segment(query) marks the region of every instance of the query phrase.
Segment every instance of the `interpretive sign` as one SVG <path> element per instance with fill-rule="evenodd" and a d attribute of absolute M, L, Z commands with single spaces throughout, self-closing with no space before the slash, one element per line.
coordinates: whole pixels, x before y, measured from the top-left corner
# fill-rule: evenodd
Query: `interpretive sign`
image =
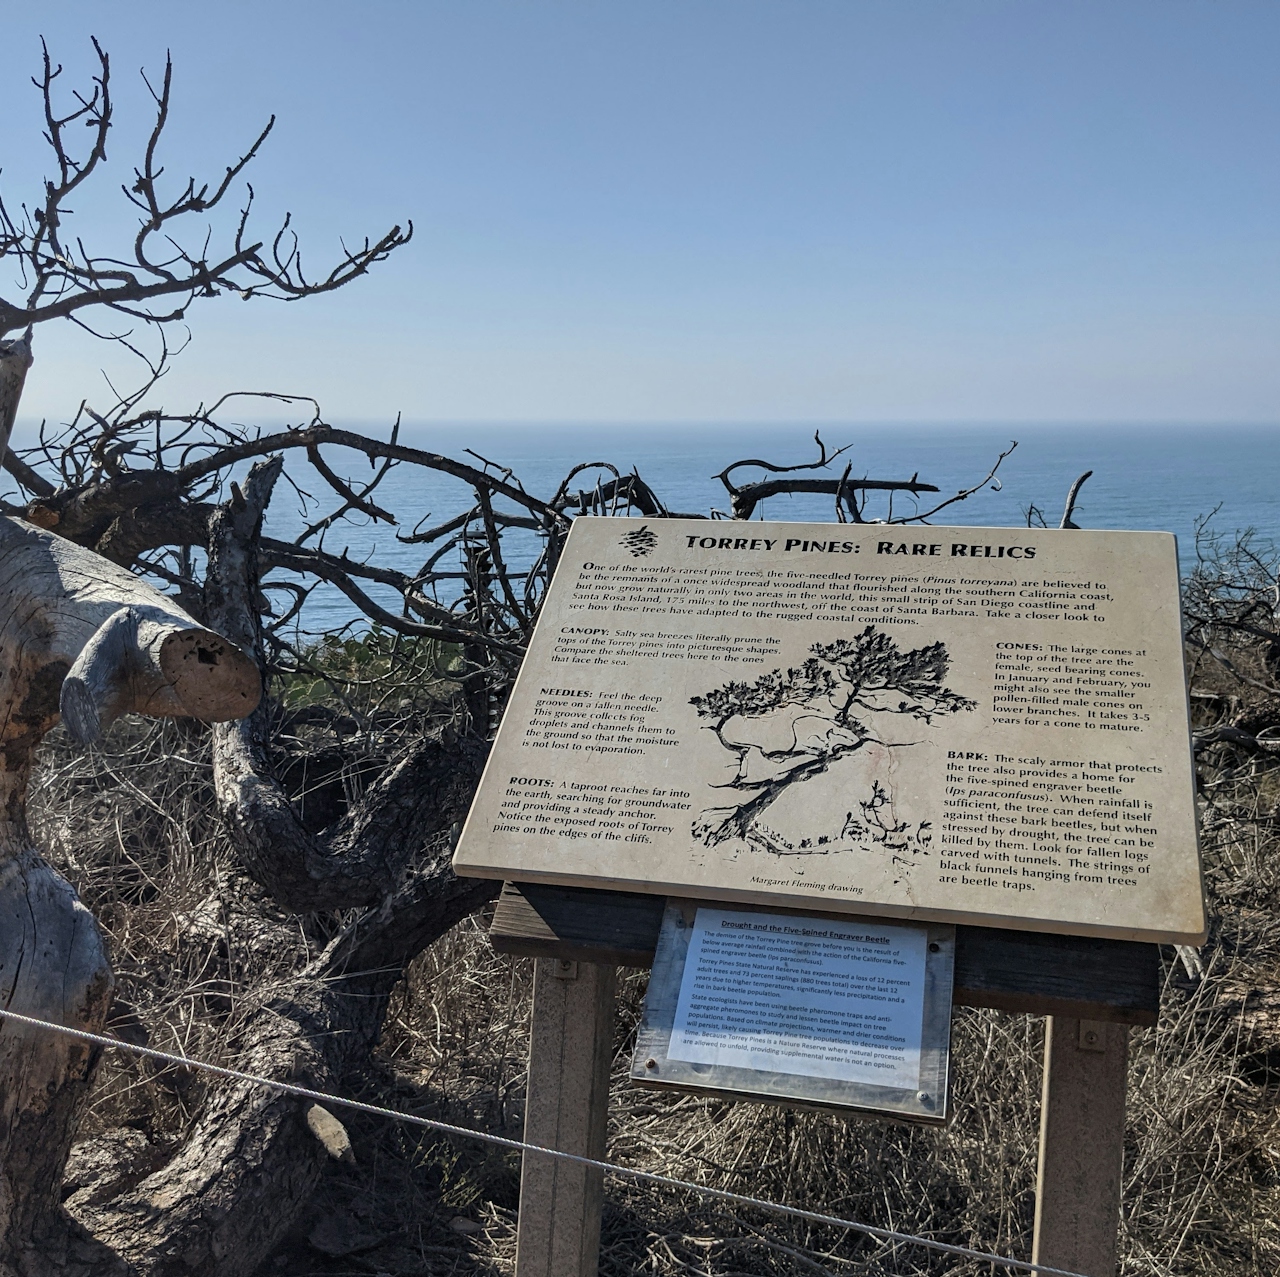
<path fill-rule="evenodd" d="M 761 1099 L 886 1112 L 927 1122 L 945 1120 L 954 928 L 943 923 L 930 926 L 715 907 L 674 900 L 665 912 L 633 1061 L 632 1078 L 649 1084 L 725 1092 Z"/>
<path fill-rule="evenodd" d="M 1155 533 L 580 518 L 574 523 L 454 859 L 459 874 L 1156 941 L 1200 942 L 1206 929 L 1194 807 L 1174 537 Z"/>

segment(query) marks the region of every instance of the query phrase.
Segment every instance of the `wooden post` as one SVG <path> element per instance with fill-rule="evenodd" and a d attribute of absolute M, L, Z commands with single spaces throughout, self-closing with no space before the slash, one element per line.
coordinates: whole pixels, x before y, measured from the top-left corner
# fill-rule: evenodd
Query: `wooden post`
<path fill-rule="evenodd" d="M 616 986 L 616 967 L 547 957 L 536 962 L 524 1134 L 525 1141 L 596 1159 L 604 1157 Z M 597 1272 L 604 1173 L 535 1154 L 524 1155 L 518 1218 L 516 1277 L 595 1277 Z"/>
<path fill-rule="evenodd" d="M 1048 1017 L 1034 1261 L 1099 1277 L 1114 1275 L 1123 1146 L 1128 1024 L 1155 1025 L 1159 1012 L 1160 966 L 1158 946 L 1142 943 L 958 926 L 954 1003 Z M 575 1063 L 576 1077 L 560 1077 L 560 1065 L 582 1057 L 582 1041 L 608 1053 L 613 997 L 583 988 L 576 993 L 583 1018 L 575 1022 L 566 989 L 556 999 L 546 992 L 554 971 L 607 971 L 611 989 L 614 965 L 648 968 L 652 963 L 663 910 L 661 896 L 528 884 L 506 884 L 489 933 L 496 950 L 538 960 L 526 1130 L 531 1141 L 577 1152 L 577 1146 L 556 1140 L 556 1120 L 571 1109 L 568 1087 L 575 1086 L 580 1112 L 597 1115 L 597 1148 L 602 1150 L 606 1095 L 602 1080 L 595 1099 L 583 1099 L 588 1071 Z M 522 1182 L 518 1277 L 573 1277 L 595 1273 L 599 1192 L 587 1210 L 585 1179 L 578 1191 L 579 1215 L 557 1214 L 549 1172 L 529 1157 Z M 575 1218 L 593 1229 L 574 1255 L 590 1254 L 591 1266 L 556 1265 L 551 1238 L 575 1248 Z M 601 1080 L 608 1060 L 586 1051 Z M 1087 1018 L 1090 1014 L 1109 1017 L 1106 1024 Z M 569 1048 L 570 1033 L 580 1045 Z"/>
<path fill-rule="evenodd" d="M 1122 1174 L 1128 1041 L 1128 1025 L 1053 1016 L 1047 1018 L 1035 1227 L 1032 1262 L 1075 1271 L 1091 1277 L 1115 1277 Z"/>

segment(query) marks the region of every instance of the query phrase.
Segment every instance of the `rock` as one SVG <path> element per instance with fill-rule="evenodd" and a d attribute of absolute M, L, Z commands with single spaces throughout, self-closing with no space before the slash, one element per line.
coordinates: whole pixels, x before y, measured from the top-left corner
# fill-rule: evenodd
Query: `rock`
<path fill-rule="evenodd" d="M 343 1124 L 331 1113 L 319 1104 L 313 1104 L 307 1112 L 306 1119 L 308 1127 L 333 1159 L 354 1166 L 356 1161 L 349 1136 Z"/>

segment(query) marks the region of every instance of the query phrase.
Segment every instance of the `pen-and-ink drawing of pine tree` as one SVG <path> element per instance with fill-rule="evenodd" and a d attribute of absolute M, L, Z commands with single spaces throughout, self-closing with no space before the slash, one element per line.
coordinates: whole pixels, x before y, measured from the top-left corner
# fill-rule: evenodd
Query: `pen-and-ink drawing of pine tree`
<path fill-rule="evenodd" d="M 732 802 L 703 810 L 693 823 L 693 834 L 708 846 L 751 835 L 753 825 L 790 787 L 826 772 L 836 761 L 870 745 L 899 749 L 900 743 L 883 740 L 875 725 L 884 715 L 903 716 L 929 725 L 937 715 L 974 710 L 976 703 L 943 685 L 951 661 L 942 641 L 904 652 L 888 634 L 869 626 L 853 638 L 813 644 L 809 656 L 799 667 L 765 673 L 753 682 L 731 682 L 689 701 L 726 751 L 738 759 L 733 779 L 715 788 L 729 791 Z"/>

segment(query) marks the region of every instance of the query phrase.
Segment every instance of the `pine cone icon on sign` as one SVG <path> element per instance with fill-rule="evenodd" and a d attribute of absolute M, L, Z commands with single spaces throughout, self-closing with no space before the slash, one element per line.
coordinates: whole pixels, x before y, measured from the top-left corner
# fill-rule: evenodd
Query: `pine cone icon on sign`
<path fill-rule="evenodd" d="M 630 552 L 633 557 L 645 556 L 651 553 L 658 543 L 658 537 L 645 524 L 620 538 L 620 544 Z"/>

